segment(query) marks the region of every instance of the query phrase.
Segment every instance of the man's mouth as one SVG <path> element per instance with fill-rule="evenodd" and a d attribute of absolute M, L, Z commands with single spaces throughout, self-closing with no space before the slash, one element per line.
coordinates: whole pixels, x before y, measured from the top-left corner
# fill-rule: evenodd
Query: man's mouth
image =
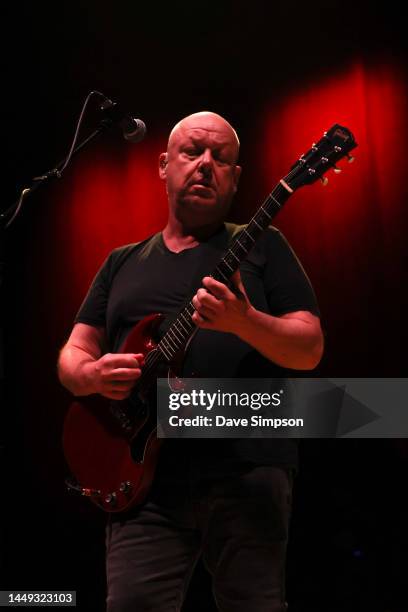
<path fill-rule="evenodd" d="M 212 186 L 205 183 L 199 182 L 195 182 L 190 185 L 190 189 L 197 192 L 207 193 L 212 192 L 215 190 Z"/>

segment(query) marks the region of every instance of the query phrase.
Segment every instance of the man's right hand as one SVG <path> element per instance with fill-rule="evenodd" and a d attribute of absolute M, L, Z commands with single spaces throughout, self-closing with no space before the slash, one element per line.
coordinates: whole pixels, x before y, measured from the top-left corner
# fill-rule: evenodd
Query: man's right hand
<path fill-rule="evenodd" d="M 143 364 L 143 354 L 115 353 L 108 353 L 96 360 L 85 363 L 83 367 L 83 374 L 87 381 L 87 385 L 92 391 L 110 399 L 117 400 L 124 400 L 129 396 L 134 385 L 141 374 L 140 366 Z"/>
<path fill-rule="evenodd" d="M 84 396 L 96 393 L 113 400 L 122 400 L 127 398 L 141 373 L 141 365 L 143 365 L 143 355 L 131 353 L 104 353 L 106 343 L 106 333 L 104 327 L 97 327 L 82 323 L 76 323 L 67 342 L 60 352 L 58 363 L 58 374 L 61 382 L 75 397 Z"/>

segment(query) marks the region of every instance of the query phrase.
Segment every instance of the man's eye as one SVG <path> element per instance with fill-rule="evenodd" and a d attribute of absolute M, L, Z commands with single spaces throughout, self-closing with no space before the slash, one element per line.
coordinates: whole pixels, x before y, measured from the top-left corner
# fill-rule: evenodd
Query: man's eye
<path fill-rule="evenodd" d="M 185 152 L 188 156 L 193 157 L 197 156 L 199 153 L 197 149 L 193 149 L 193 148 L 191 149 L 186 149 Z"/>
<path fill-rule="evenodd" d="M 218 165 L 227 165 L 229 162 L 227 158 L 221 153 L 217 151 L 214 151 L 213 153 L 213 157 L 215 161 L 216 161 Z"/>

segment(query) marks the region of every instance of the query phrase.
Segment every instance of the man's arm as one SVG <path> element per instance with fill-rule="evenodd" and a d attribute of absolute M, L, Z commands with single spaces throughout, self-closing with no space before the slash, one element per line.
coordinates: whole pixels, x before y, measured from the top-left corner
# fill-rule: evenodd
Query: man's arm
<path fill-rule="evenodd" d="M 323 337 L 319 318 L 307 311 L 296 311 L 277 317 L 256 310 L 250 303 L 238 272 L 232 277 L 238 293 L 232 292 L 227 286 L 210 277 L 205 277 L 203 281 L 204 289 L 199 289 L 192 302 L 196 310 L 192 317 L 194 322 L 202 328 L 233 333 L 249 344 L 270 360 L 282 367 L 299 370 L 309 370 L 317 367 L 323 352 Z"/>
<path fill-rule="evenodd" d="M 76 396 L 83 396 L 98 393 L 111 399 L 121 400 L 129 396 L 132 388 L 141 373 L 139 363 L 143 358 L 143 354 L 113 354 L 109 353 L 103 354 L 106 343 L 106 336 L 104 328 L 89 325 L 81 323 L 76 323 L 66 344 L 61 350 L 58 362 L 58 373 L 61 383 Z"/>

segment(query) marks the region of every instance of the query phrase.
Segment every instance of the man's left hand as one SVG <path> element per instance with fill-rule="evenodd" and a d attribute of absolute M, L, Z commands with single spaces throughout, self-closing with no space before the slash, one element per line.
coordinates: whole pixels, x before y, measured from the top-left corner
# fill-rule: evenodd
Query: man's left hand
<path fill-rule="evenodd" d="M 233 291 L 224 284 L 208 276 L 203 278 L 203 282 L 204 288 L 199 289 L 193 299 L 192 303 L 196 311 L 192 316 L 192 320 L 197 326 L 201 328 L 233 333 L 239 335 L 246 323 L 248 311 L 253 308 L 250 303 L 241 279 L 239 271 L 236 271 L 231 278 L 232 283 L 234 287 Z"/>

